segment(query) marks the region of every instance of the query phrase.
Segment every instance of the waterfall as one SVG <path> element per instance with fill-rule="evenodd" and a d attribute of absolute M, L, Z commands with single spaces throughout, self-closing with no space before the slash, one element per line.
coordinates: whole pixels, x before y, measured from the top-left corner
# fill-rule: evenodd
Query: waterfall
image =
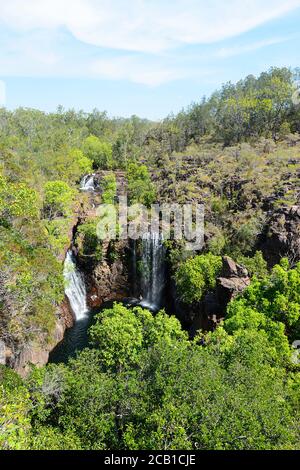
<path fill-rule="evenodd" d="M 142 251 L 141 258 L 138 265 L 138 273 L 140 280 L 141 295 L 142 297 L 141 305 L 149 308 L 153 310 L 157 310 L 163 305 L 163 296 L 165 284 L 165 248 L 163 242 L 163 236 L 158 233 L 145 233 L 141 242 Z"/>
<path fill-rule="evenodd" d="M 91 192 L 95 190 L 95 176 L 94 174 L 92 175 L 87 175 L 82 178 L 80 185 L 80 190 L 82 191 Z"/>
<path fill-rule="evenodd" d="M 88 311 L 86 300 L 86 289 L 83 275 L 80 272 L 77 268 L 75 258 L 71 250 L 69 250 L 66 256 L 64 267 L 64 275 L 66 287 L 65 288 L 65 293 L 68 298 L 73 312 L 75 316 L 76 322 L 85 318 Z"/>

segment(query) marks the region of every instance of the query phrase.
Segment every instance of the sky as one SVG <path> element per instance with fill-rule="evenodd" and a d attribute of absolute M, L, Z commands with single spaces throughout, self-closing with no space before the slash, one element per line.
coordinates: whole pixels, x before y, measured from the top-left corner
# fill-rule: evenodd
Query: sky
<path fill-rule="evenodd" d="M 151 119 L 160 119 L 209 95 L 227 81 L 235 82 L 250 74 L 257 75 L 273 66 L 300 67 L 300 0 L 76 0 L 0 0 L 0 104 L 12 109 L 22 106 L 54 111 L 58 105 L 88 112 L 95 108 L 107 111 L 110 116 L 129 116 L 134 114 Z"/>

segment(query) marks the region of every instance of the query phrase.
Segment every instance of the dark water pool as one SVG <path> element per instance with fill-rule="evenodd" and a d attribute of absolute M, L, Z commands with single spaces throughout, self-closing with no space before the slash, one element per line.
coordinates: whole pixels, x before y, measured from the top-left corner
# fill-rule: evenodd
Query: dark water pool
<path fill-rule="evenodd" d="M 68 359 L 76 356 L 77 352 L 79 352 L 85 348 L 88 347 L 89 343 L 88 331 L 90 327 L 94 324 L 95 320 L 95 315 L 105 308 L 110 308 L 112 305 L 112 303 L 108 303 L 97 309 L 91 310 L 90 311 L 85 318 L 76 322 L 72 328 L 66 330 L 63 341 L 56 346 L 54 350 L 50 353 L 49 358 L 49 363 L 66 363 Z"/>
<path fill-rule="evenodd" d="M 105 309 L 112 308 L 114 303 L 115 302 L 107 302 L 99 308 L 90 311 L 85 318 L 76 322 L 72 328 L 66 330 L 63 341 L 56 346 L 54 350 L 50 354 L 48 363 L 67 363 L 68 359 L 75 357 L 77 353 L 89 346 L 88 329 L 95 323 L 95 315 Z M 148 309 L 154 313 L 158 310 L 150 307 L 148 307 L 135 298 L 125 298 L 121 303 L 128 307 L 141 306 Z"/>
<path fill-rule="evenodd" d="M 66 363 L 70 357 L 75 357 L 77 352 L 83 349 L 88 346 L 88 329 L 92 322 L 91 317 L 87 317 L 75 323 L 75 325 L 71 328 L 66 331 L 64 337 L 63 341 L 57 345 L 55 349 L 50 353 L 49 359 L 49 363 Z"/>

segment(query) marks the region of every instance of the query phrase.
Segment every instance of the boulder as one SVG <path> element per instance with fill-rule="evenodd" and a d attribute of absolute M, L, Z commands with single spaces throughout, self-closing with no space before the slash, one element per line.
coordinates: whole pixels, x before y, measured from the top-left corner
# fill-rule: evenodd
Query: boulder
<path fill-rule="evenodd" d="M 279 209 L 270 215 L 269 219 L 266 225 L 266 229 L 259 242 L 258 247 L 263 253 L 265 259 L 266 259 L 270 268 L 279 263 L 279 262 L 282 257 L 287 257 L 290 261 L 293 264 L 300 261 L 300 205 L 289 207 L 284 207 Z"/>
<path fill-rule="evenodd" d="M 222 270 L 218 279 L 217 278 L 216 295 L 217 301 L 220 306 L 221 313 L 225 315 L 226 308 L 229 302 L 235 297 L 242 292 L 249 286 L 250 282 L 250 278 L 247 269 L 233 261 L 230 257 L 223 257 L 223 263 Z"/>
<path fill-rule="evenodd" d="M 123 263 L 120 259 L 111 264 L 111 265 L 105 261 L 98 265 L 93 272 L 91 286 L 88 293 L 88 304 L 92 307 L 100 306 L 104 303 L 113 300 L 120 300 L 125 297 L 128 297 L 129 293 L 129 286 L 128 275 Z"/>
<path fill-rule="evenodd" d="M 245 290 L 250 284 L 250 278 L 247 269 L 237 263 L 229 257 L 223 257 L 223 266 L 214 291 L 207 294 L 203 300 L 189 312 L 189 317 L 192 321 L 192 325 L 189 330 L 192 337 L 199 329 L 207 331 L 215 329 L 216 327 L 225 316 L 228 303 Z"/>
<path fill-rule="evenodd" d="M 243 278 L 248 277 L 248 273 L 247 269 L 240 265 L 235 262 L 234 260 L 227 256 L 224 256 L 222 260 L 223 264 L 222 266 L 222 270 L 220 276 L 222 278 Z"/>
<path fill-rule="evenodd" d="M 20 352 L 14 362 L 14 370 L 23 378 L 27 376 L 30 371 L 30 366 L 33 365 L 38 367 L 42 367 L 47 364 L 49 357 L 49 349 L 43 349 L 39 346 L 32 343 L 28 343 Z"/>

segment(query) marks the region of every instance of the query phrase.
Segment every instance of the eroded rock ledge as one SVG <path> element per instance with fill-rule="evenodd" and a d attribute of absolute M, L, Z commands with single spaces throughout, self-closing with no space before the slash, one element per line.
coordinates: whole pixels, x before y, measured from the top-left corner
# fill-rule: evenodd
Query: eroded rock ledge
<path fill-rule="evenodd" d="M 279 209 L 270 215 L 267 223 L 265 232 L 261 238 L 258 247 L 262 252 L 270 267 L 271 267 L 280 262 L 281 257 L 287 257 L 292 265 L 300 260 L 300 205 L 296 205 L 289 208 L 285 207 Z"/>

